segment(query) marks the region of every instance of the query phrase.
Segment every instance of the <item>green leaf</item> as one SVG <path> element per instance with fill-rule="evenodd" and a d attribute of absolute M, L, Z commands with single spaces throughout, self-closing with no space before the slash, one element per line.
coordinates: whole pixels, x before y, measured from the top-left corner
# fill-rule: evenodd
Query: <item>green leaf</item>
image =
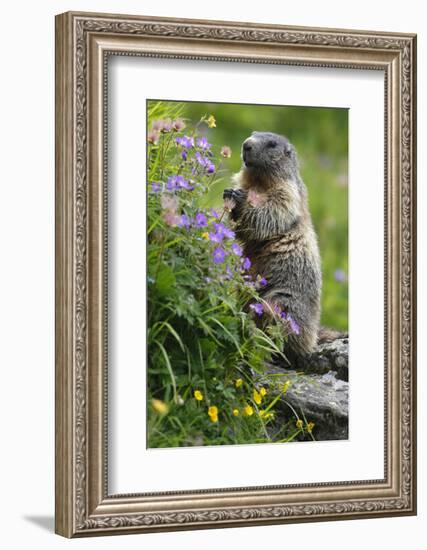
<path fill-rule="evenodd" d="M 165 361 L 166 366 L 169 372 L 173 388 L 174 397 L 174 401 L 177 402 L 177 391 L 176 382 L 173 370 L 170 361 L 168 354 L 166 350 L 162 344 L 158 341 L 156 340 L 155 342 L 158 346 L 161 351 Z"/>
<path fill-rule="evenodd" d="M 228 335 L 230 339 L 234 344 L 240 356 L 243 357 L 243 354 L 240 346 L 235 336 L 225 327 L 223 323 L 213 317 L 209 317 L 209 320 L 214 323 L 215 323 L 222 328 L 224 332 Z"/>
<path fill-rule="evenodd" d="M 161 264 L 156 276 L 155 280 L 155 284 L 157 292 L 162 295 L 166 295 L 170 293 L 171 289 L 175 284 L 176 280 L 175 275 L 171 267 L 164 263 Z"/>

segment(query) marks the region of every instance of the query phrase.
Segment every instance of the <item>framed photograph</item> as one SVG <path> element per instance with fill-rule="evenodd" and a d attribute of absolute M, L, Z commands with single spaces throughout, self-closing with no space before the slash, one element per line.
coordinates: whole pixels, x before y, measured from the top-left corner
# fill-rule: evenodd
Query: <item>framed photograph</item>
<path fill-rule="evenodd" d="M 67 12 L 56 17 L 56 533 L 69 537 L 407 515 L 416 514 L 416 186 L 416 36 L 407 34 Z"/>

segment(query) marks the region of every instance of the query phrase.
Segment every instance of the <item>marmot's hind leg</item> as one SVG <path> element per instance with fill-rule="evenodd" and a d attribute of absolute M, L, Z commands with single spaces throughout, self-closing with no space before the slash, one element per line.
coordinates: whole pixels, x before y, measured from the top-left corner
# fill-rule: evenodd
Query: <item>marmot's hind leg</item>
<path fill-rule="evenodd" d="M 287 339 L 284 352 L 291 363 L 295 363 L 295 359 L 299 356 L 305 356 L 311 353 L 315 348 L 317 341 L 317 327 L 310 315 L 310 311 L 302 306 L 302 300 L 290 295 L 283 291 L 267 291 L 260 293 L 263 299 L 273 306 L 278 306 L 282 312 L 286 314 L 287 319 L 284 320 L 284 327 L 286 327 Z M 290 358 L 292 355 L 293 361 Z"/>

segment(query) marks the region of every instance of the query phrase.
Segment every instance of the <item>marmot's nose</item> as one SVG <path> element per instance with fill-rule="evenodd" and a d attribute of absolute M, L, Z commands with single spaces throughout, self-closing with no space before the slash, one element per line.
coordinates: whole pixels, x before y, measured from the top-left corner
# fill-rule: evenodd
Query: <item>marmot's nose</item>
<path fill-rule="evenodd" d="M 252 148 L 252 144 L 249 142 L 247 141 L 243 143 L 243 150 L 246 151 L 250 151 Z"/>

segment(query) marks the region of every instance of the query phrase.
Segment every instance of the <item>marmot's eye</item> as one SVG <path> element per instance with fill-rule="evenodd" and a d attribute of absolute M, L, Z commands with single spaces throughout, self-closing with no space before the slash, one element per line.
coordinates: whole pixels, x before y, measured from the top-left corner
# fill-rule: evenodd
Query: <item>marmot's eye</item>
<path fill-rule="evenodd" d="M 268 141 L 267 144 L 267 148 L 275 148 L 277 146 L 277 142 L 273 141 Z"/>

